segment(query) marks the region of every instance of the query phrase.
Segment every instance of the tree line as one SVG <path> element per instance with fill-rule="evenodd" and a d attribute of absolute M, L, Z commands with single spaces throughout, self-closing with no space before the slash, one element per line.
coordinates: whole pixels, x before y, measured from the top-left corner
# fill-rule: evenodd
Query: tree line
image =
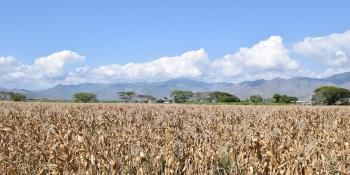
<path fill-rule="evenodd" d="M 173 90 L 170 95 L 171 98 L 165 97 L 161 99 L 158 99 L 150 95 L 139 94 L 135 92 L 131 91 L 123 91 L 117 93 L 118 101 L 127 103 L 132 102 L 136 102 L 147 103 L 151 102 L 156 103 L 198 103 L 196 102 L 205 103 L 237 103 L 241 102 L 258 103 L 266 102 L 277 103 L 291 103 L 297 101 L 298 99 L 297 97 L 289 96 L 281 94 L 275 94 L 272 98 L 268 99 L 264 99 L 261 95 L 253 95 L 243 101 L 238 97 L 232 94 L 225 92 L 216 91 L 210 92 L 196 92 L 180 90 Z M 73 95 L 74 102 L 84 102 L 82 103 L 91 102 L 97 102 L 97 95 L 93 93 L 84 92 L 80 92 Z"/>
<path fill-rule="evenodd" d="M 298 98 L 294 96 L 289 96 L 284 94 L 280 94 L 276 93 L 272 97 L 268 98 L 264 98 L 259 95 L 252 95 L 246 99 L 242 100 L 238 97 L 232 94 L 225 92 L 216 91 L 210 92 L 196 92 L 180 90 L 173 90 L 170 95 L 171 98 L 166 97 L 158 99 L 150 95 L 146 95 L 137 93 L 132 91 L 123 91 L 116 94 L 117 96 L 116 101 L 129 103 L 131 102 L 148 103 L 152 102 L 153 103 L 235 103 L 258 104 L 285 104 L 296 103 L 298 100 Z M 313 105 L 350 105 L 350 91 L 347 89 L 334 86 L 322 86 L 315 89 L 311 100 Z M 87 92 L 80 92 L 74 94 L 72 98 L 75 102 L 81 102 L 85 103 L 90 102 L 97 102 L 98 100 L 97 95 L 93 93 Z M 0 92 L 0 100 L 27 101 L 27 97 L 23 94 L 15 92 Z"/>
<path fill-rule="evenodd" d="M 19 101 L 26 101 L 27 99 L 27 97 L 23 94 L 15 92 L 0 92 L 0 100 L 4 100 Z"/>
<path fill-rule="evenodd" d="M 264 102 L 269 103 L 282 103 L 284 104 L 296 102 L 298 99 L 297 97 L 285 95 L 286 94 L 274 94 L 272 98 L 270 98 L 264 99 L 262 96 L 258 95 L 252 95 L 246 99 L 242 100 L 238 97 L 232 94 L 225 92 L 216 91 L 212 92 L 196 92 L 194 93 L 190 91 L 186 91 L 176 90 L 171 93 L 171 97 L 173 98 L 175 103 L 197 102 L 218 103 L 235 103 L 239 102 L 254 103 L 260 103 Z"/>
<path fill-rule="evenodd" d="M 296 103 L 298 100 L 298 98 L 294 96 L 289 96 L 285 94 L 281 94 L 277 93 L 270 98 L 264 98 L 259 95 L 252 95 L 246 99 L 242 100 L 238 97 L 232 94 L 225 92 L 216 91 L 210 92 L 196 92 L 181 90 L 175 90 L 170 93 L 170 98 L 165 97 L 161 99 L 157 99 L 153 96 L 140 94 L 132 91 L 118 92 L 119 100 L 123 102 L 141 102 L 148 103 L 146 102 L 169 103 L 198 103 L 196 102 L 205 103 L 239 103 L 241 102 L 251 104 L 259 104 L 263 103 L 268 104 L 285 104 Z M 332 86 L 322 86 L 314 90 L 314 94 L 312 97 L 311 101 L 313 105 L 350 105 L 350 92 L 348 89 Z M 97 101 L 97 95 L 90 93 L 78 93 L 74 95 L 74 100 L 78 102 L 82 102 Z"/>

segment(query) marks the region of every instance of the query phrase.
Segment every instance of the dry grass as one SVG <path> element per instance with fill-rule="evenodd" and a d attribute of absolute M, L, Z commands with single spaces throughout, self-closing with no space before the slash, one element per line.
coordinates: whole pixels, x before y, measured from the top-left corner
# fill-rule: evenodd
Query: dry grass
<path fill-rule="evenodd" d="M 308 107 L 286 106 L 205 106 L 183 105 L 115 104 L 83 104 L 33 103 L 0 103 L 0 174 L 344 174 L 350 171 L 350 150 L 349 146 L 350 136 L 350 108 L 344 107 Z"/>

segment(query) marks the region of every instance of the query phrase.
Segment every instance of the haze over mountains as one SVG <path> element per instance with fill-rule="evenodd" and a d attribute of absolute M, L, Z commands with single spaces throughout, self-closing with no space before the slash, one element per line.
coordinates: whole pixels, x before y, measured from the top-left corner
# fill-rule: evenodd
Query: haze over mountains
<path fill-rule="evenodd" d="M 275 93 L 280 93 L 295 96 L 302 100 L 307 100 L 311 99 L 314 89 L 320 86 L 327 85 L 333 85 L 348 88 L 350 88 L 350 72 L 347 72 L 338 74 L 325 78 L 317 79 L 319 78 L 297 77 L 289 79 L 276 78 L 271 80 L 264 80 L 246 81 L 234 84 L 230 83 L 209 83 L 186 79 L 176 79 L 162 82 L 142 83 L 125 83 L 103 84 L 99 84 L 87 83 L 75 85 L 58 85 L 52 88 L 40 91 L 30 91 L 23 89 L 6 89 L 0 87 L 0 91 L 14 91 L 22 93 L 26 95 L 30 98 L 43 98 L 64 100 L 65 99 L 70 99 L 74 93 L 81 92 L 88 92 L 97 93 L 99 100 L 112 100 L 117 99 L 117 92 L 122 91 L 134 91 L 143 94 L 151 95 L 157 98 L 168 97 L 172 91 L 176 89 L 183 90 L 189 90 L 194 92 L 213 91 L 223 91 L 231 93 L 243 99 L 256 94 L 263 96 L 265 98 L 271 97 Z"/>

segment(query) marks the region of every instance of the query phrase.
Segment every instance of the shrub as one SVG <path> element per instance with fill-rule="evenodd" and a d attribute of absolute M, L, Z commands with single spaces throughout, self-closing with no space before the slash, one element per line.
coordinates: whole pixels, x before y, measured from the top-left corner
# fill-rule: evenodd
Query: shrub
<path fill-rule="evenodd" d="M 10 93 L 10 99 L 13 101 L 26 101 L 26 96 L 20 93 Z"/>
<path fill-rule="evenodd" d="M 263 98 L 259 95 L 253 95 L 249 97 L 249 101 L 254 103 L 258 103 L 263 102 Z"/>
<path fill-rule="evenodd" d="M 283 95 L 276 93 L 278 94 L 274 94 L 273 97 L 273 99 L 275 103 L 290 103 L 298 101 L 298 98 L 294 96 L 291 96 Z"/>
<path fill-rule="evenodd" d="M 212 100 L 212 101 L 221 102 L 240 102 L 240 99 L 237 97 L 229 93 L 223 92 L 215 91 L 211 93 L 210 92 L 210 96 Z"/>
<path fill-rule="evenodd" d="M 74 101 L 77 102 L 81 102 L 85 103 L 90 102 L 97 101 L 97 95 L 92 93 L 82 92 L 81 93 L 77 93 L 73 95 Z"/>
<path fill-rule="evenodd" d="M 189 100 L 193 95 L 194 94 L 190 91 L 174 90 L 173 92 L 172 90 L 171 96 L 174 99 L 175 103 L 184 103 L 189 101 Z"/>

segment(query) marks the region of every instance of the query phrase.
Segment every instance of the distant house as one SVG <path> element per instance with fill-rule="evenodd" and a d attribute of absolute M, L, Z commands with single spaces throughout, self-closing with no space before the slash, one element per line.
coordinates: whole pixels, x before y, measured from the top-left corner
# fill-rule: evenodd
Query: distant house
<path fill-rule="evenodd" d="M 310 101 L 305 101 L 299 100 L 294 102 L 298 105 L 312 105 L 312 102 Z"/>
<path fill-rule="evenodd" d="M 350 98 L 344 98 L 344 99 L 336 101 L 335 105 L 349 105 L 350 99 Z"/>

